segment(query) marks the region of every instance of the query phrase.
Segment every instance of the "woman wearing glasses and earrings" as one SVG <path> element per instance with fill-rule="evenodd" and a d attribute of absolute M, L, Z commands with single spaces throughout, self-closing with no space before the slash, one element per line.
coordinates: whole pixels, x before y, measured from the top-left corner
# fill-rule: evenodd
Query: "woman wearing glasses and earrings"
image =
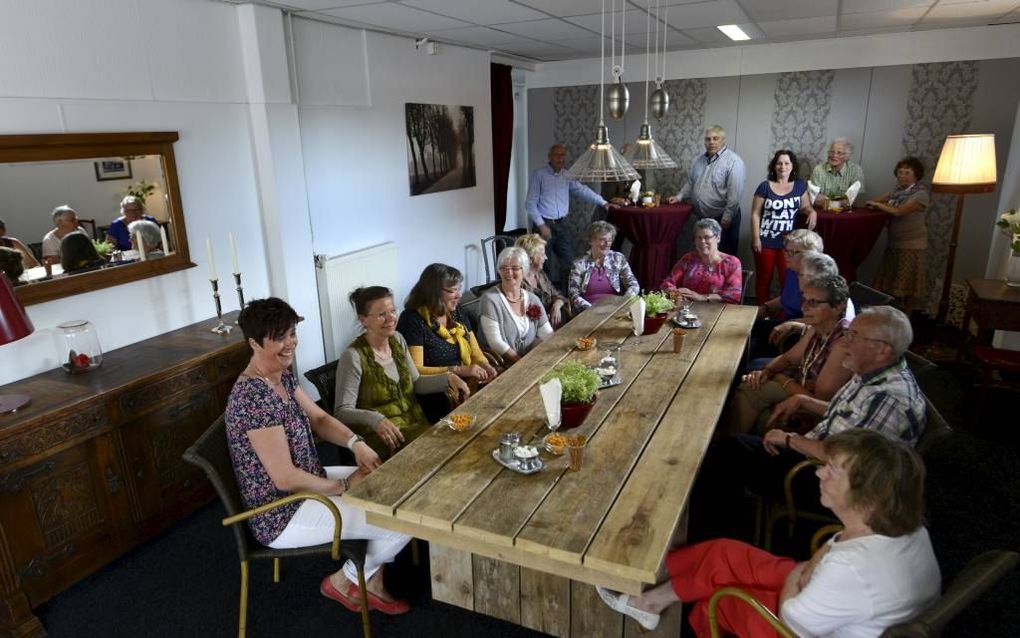
<path fill-rule="evenodd" d="M 807 279 L 802 290 L 803 322 L 807 327 L 803 337 L 789 350 L 772 359 L 763 369 L 750 372 L 742 376 L 742 382 L 727 405 L 723 421 L 730 432 L 749 433 L 764 415 L 766 410 L 794 395 L 802 394 L 827 402 L 852 376 L 852 372 L 841 364 L 845 358 L 844 337 L 850 322 L 844 318 L 849 293 L 847 283 L 840 275 Z M 787 423 L 786 430 L 801 433 L 809 430 L 818 422 L 818 417 L 806 414 L 797 414 L 796 422 Z"/>
<path fill-rule="evenodd" d="M 387 458 L 425 431 L 430 426 L 414 394 L 442 393 L 449 389 L 462 401 L 471 391 L 461 378 L 452 372 L 426 375 L 419 374 L 404 338 L 396 330 L 398 314 L 391 290 L 379 285 L 355 289 L 349 296 L 365 332 L 353 341 L 341 355 L 337 366 L 335 415 L 344 423 L 363 432 L 366 441 L 382 458 Z"/>

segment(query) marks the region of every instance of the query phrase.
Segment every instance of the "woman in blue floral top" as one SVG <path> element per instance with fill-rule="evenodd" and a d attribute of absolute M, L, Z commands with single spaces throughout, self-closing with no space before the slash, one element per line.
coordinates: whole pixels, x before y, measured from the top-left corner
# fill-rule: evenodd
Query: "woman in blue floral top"
<path fill-rule="evenodd" d="M 568 294 L 575 313 L 581 312 L 604 297 L 612 295 L 636 295 L 640 293 L 639 284 L 623 254 L 610 250 L 617 231 L 611 223 L 596 220 L 590 227 L 588 234 L 590 249 L 584 256 L 574 261 L 569 279 Z"/>
<path fill-rule="evenodd" d="M 299 386 L 291 369 L 297 344 L 296 325 L 301 319 L 287 303 L 275 297 L 249 302 L 237 320 L 254 354 L 232 389 L 225 413 L 226 429 L 232 462 L 241 495 L 247 508 L 255 508 L 294 492 L 313 492 L 328 496 L 342 512 L 342 539 L 369 539 L 365 565 L 368 607 L 391 614 L 404 613 L 410 609 L 407 602 L 393 599 L 384 589 L 381 566 L 391 561 L 410 539 L 405 535 L 367 525 L 364 511 L 345 504 L 340 496 L 381 464 L 378 455 L 346 426 L 320 408 Z M 258 542 L 273 548 L 305 547 L 331 542 L 335 521 L 325 506 L 314 500 L 304 500 L 255 516 L 248 523 Z M 348 561 L 340 570 L 322 580 L 319 592 L 357 613 L 361 608 L 356 567 Z M 351 449 L 359 465 L 322 467 L 314 443 L 314 434 L 325 440 Z"/>

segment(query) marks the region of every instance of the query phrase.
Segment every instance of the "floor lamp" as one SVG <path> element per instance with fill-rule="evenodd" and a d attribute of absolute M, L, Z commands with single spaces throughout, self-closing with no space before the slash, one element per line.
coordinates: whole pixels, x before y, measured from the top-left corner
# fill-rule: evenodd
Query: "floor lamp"
<path fill-rule="evenodd" d="M 996 184 L 996 165 L 993 134 L 953 135 L 946 137 L 932 181 L 932 191 L 956 194 L 956 204 L 941 297 L 937 317 L 938 323 L 944 323 L 947 315 L 955 261 L 955 257 L 962 214 L 965 194 L 990 192 L 994 191 Z"/>
<path fill-rule="evenodd" d="M 34 328 L 5 274 L 0 273 L 0 346 L 16 341 L 27 336 L 33 332 Z M 31 399 L 28 395 L 0 395 L 0 414 L 13 412 L 28 404 Z"/>

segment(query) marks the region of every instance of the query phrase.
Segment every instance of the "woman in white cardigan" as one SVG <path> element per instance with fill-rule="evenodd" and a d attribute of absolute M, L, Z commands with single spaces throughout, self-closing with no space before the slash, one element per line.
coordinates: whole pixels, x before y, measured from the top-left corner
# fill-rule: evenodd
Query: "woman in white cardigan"
<path fill-rule="evenodd" d="M 535 294 L 524 289 L 522 285 L 530 267 L 530 261 L 526 252 L 518 247 L 507 247 L 497 257 L 497 267 L 501 282 L 484 293 L 481 298 L 480 323 L 483 346 L 512 363 L 518 360 L 538 342 L 548 337 L 553 331 L 541 301 Z"/>

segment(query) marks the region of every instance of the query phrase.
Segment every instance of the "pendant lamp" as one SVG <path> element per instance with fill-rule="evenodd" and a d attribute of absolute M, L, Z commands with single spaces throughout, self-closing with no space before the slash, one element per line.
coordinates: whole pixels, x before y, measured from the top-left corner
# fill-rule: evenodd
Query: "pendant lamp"
<path fill-rule="evenodd" d="M 652 137 L 648 120 L 649 103 L 650 99 L 646 100 L 644 121 L 641 127 L 638 139 L 627 151 L 623 157 L 636 169 L 668 169 L 677 168 L 677 164 L 658 144 Z M 647 12 L 646 51 L 646 77 L 645 90 L 647 95 L 649 83 L 649 60 L 651 33 L 651 10 L 649 5 Z"/>
<path fill-rule="evenodd" d="M 614 120 L 619 120 L 625 115 L 629 107 L 629 92 L 622 80 L 622 76 L 624 69 L 625 43 L 625 20 L 624 7 L 621 5 L 621 49 L 620 64 L 615 64 L 615 0 L 613 0 L 611 31 L 612 44 L 611 53 L 612 75 L 615 81 L 607 91 L 606 101 L 610 117 Z"/>
<path fill-rule="evenodd" d="M 666 71 L 665 67 L 666 53 L 666 38 L 668 31 L 668 4 L 663 19 L 663 45 L 661 62 L 662 66 L 661 74 L 659 73 L 658 64 L 658 30 L 656 27 L 656 89 L 648 99 L 652 113 L 656 119 L 660 120 L 668 113 L 669 107 L 669 99 L 668 92 L 662 87 Z M 656 16 L 658 19 L 659 11 L 659 2 L 657 0 L 656 5 Z"/>
<path fill-rule="evenodd" d="M 609 142 L 608 130 L 604 122 L 604 58 L 605 40 L 604 36 L 605 8 L 605 0 L 602 0 L 602 38 L 600 64 L 599 122 L 596 132 L 595 140 L 578 160 L 570 167 L 568 174 L 573 179 L 584 182 L 598 182 L 631 181 L 639 177 L 637 172 Z"/>

